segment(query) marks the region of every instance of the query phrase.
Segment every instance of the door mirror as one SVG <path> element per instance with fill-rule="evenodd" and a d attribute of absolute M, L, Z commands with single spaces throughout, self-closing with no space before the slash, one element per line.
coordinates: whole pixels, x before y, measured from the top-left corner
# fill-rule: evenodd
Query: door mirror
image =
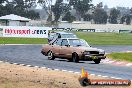
<path fill-rule="evenodd" d="M 66 45 L 64 46 L 70 47 L 69 43 L 68 45 Z"/>

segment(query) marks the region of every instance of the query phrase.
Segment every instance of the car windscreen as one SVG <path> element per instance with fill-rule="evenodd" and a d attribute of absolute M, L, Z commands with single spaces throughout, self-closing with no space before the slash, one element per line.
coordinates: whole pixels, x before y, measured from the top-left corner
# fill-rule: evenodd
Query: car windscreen
<path fill-rule="evenodd" d="M 55 35 L 55 33 L 50 33 L 48 36 L 49 39 L 53 39 L 53 38 Z"/>
<path fill-rule="evenodd" d="M 81 46 L 90 47 L 86 41 L 79 39 L 69 39 L 69 42 L 70 46 L 75 46 L 73 47 Z"/>
<path fill-rule="evenodd" d="M 77 38 L 77 36 L 73 34 L 63 34 L 62 33 L 61 38 Z"/>

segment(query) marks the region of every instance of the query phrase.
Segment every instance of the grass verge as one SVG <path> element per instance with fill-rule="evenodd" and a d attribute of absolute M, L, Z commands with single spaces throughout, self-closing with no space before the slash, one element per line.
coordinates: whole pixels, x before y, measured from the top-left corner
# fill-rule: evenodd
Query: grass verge
<path fill-rule="evenodd" d="M 115 53 L 107 54 L 107 57 L 115 60 L 125 61 L 132 62 L 132 52 L 127 52 L 129 53 Z"/>
<path fill-rule="evenodd" d="M 41 38 L 23 38 L 9 37 L 0 37 L 0 44 L 43 44 L 47 43 L 47 39 Z"/>
<path fill-rule="evenodd" d="M 121 34 L 117 33 L 98 33 L 82 32 L 75 32 L 75 33 L 79 38 L 84 39 L 91 45 L 132 45 L 132 33 L 119 33 Z M 0 37 L 0 44 L 43 44 L 47 43 L 47 39 L 41 38 L 17 38 L 11 37 L 13 38 L 9 37 Z"/>
<path fill-rule="evenodd" d="M 117 33 L 96 33 L 82 32 L 75 32 L 75 33 L 78 37 L 86 40 L 89 44 L 94 45 L 132 45 L 132 34 L 130 33 L 119 33 L 121 34 Z"/>

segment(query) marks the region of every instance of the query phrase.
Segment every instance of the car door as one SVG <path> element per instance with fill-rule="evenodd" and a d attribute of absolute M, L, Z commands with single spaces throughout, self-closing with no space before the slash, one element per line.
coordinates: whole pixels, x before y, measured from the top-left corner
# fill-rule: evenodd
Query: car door
<path fill-rule="evenodd" d="M 60 48 L 61 48 L 61 44 L 62 40 L 60 39 L 58 39 L 53 43 L 52 48 L 52 52 L 53 52 L 55 56 L 59 56 Z"/>
<path fill-rule="evenodd" d="M 67 39 L 63 39 L 61 44 L 60 53 L 61 58 L 62 57 L 68 58 L 72 55 L 71 54 L 70 50 L 71 52 L 69 44 Z"/>

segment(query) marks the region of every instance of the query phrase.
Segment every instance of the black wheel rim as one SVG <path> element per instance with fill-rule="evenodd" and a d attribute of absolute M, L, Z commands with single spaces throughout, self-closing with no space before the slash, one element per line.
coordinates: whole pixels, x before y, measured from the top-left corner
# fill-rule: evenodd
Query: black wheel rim
<path fill-rule="evenodd" d="M 51 51 L 48 53 L 48 59 L 52 59 L 53 55 Z"/>
<path fill-rule="evenodd" d="M 73 55 L 73 62 L 76 62 L 76 57 L 77 59 L 76 55 L 77 54 Z"/>

